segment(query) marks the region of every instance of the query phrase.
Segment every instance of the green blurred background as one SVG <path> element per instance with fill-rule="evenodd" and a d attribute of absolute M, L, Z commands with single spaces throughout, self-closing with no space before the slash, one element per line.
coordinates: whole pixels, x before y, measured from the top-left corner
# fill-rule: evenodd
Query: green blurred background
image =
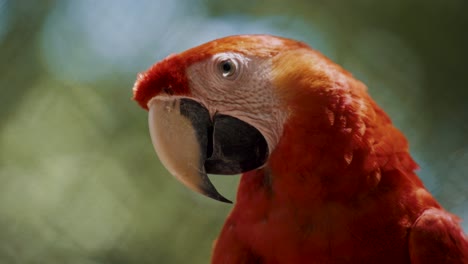
<path fill-rule="evenodd" d="M 48 1 L 0 0 L 0 263 L 208 263 L 212 243 L 231 207 L 193 193 L 174 180 L 160 164 L 153 150 L 147 128 L 147 113 L 131 100 L 131 90 L 136 74 L 167 55 L 222 36 L 243 33 L 269 33 L 303 40 L 341 64 L 369 86 L 369 91 L 409 138 L 413 155 L 422 167 L 419 174 L 428 188 L 447 209 L 468 220 L 468 105 L 467 68 L 468 32 L 467 0 L 434 1 L 370 0 L 351 1 L 297 0 L 282 1 L 150 0 L 145 1 L 77 0 Z M 219 190 L 233 200 L 239 177 L 212 177 Z"/>

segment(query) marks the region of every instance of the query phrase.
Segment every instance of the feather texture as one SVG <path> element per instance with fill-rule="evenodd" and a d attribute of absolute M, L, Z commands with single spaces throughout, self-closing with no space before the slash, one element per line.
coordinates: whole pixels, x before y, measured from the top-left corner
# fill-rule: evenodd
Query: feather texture
<path fill-rule="evenodd" d="M 457 218 L 444 210 L 425 188 L 415 171 L 418 167 L 410 155 L 407 140 L 381 108 L 368 95 L 366 86 L 329 59 L 300 42 L 266 35 L 243 35 L 219 39 L 178 54 L 172 55 L 140 75 L 134 89 L 134 97 L 144 109 L 152 97 L 160 93 L 191 96 L 190 77 L 186 69 L 192 65 L 206 60 L 219 52 L 233 52 L 268 61 L 271 65 L 270 73 L 253 78 L 266 78 L 280 104 L 281 111 L 287 114 L 280 138 L 264 167 L 243 174 L 239 187 L 235 206 L 228 218 L 214 246 L 212 263 L 266 263 L 270 264 L 281 263 L 468 263 L 468 243 Z"/>

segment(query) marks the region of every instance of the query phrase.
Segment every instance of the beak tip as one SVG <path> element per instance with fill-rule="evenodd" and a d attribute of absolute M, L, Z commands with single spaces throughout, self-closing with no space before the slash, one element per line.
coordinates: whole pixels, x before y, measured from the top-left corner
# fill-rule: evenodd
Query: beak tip
<path fill-rule="evenodd" d="M 226 198 L 220 195 L 218 195 L 220 196 L 215 199 L 218 200 L 218 201 L 230 204 L 234 203 L 233 202 Z"/>
<path fill-rule="evenodd" d="M 201 193 L 206 196 L 215 200 L 226 203 L 232 204 L 233 202 L 221 195 L 215 188 L 212 184 L 211 182 L 210 182 L 205 185 L 201 187 Z"/>

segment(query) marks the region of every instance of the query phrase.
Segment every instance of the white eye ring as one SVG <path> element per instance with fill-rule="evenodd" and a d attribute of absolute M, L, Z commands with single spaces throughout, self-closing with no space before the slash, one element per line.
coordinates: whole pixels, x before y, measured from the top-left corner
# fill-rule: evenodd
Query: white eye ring
<path fill-rule="evenodd" d="M 220 74 L 222 78 L 232 80 L 236 80 L 239 75 L 241 71 L 241 66 L 239 62 L 236 58 L 232 58 L 220 57 L 215 61 L 216 71 Z"/>

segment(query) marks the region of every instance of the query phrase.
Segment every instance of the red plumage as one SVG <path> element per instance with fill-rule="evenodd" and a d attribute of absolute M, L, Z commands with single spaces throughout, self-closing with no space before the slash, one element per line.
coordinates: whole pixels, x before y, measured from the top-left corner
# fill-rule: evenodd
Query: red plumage
<path fill-rule="evenodd" d="M 238 191 L 236 205 L 227 220 L 214 248 L 212 263 L 441 263 L 468 263 L 468 242 L 459 225 L 459 218 L 445 211 L 427 191 L 415 173 L 417 166 L 410 155 L 407 141 L 401 132 L 392 124 L 390 119 L 367 94 L 367 88 L 346 71 L 303 43 L 269 36 L 253 35 L 231 37 L 214 41 L 172 57 L 149 70 L 136 88 L 135 98 L 144 108 L 149 99 L 159 92 L 153 87 L 162 87 L 161 81 L 175 93 L 189 94 L 190 76 L 186 77 L 183 69 L 219 52 L 231 51 L 271 59 L 272 66 L 271 73 L 272 83 L 282 101 L 284 110 L 289 113 L 280 140 L 263 168 L 243 174 Z"/>

